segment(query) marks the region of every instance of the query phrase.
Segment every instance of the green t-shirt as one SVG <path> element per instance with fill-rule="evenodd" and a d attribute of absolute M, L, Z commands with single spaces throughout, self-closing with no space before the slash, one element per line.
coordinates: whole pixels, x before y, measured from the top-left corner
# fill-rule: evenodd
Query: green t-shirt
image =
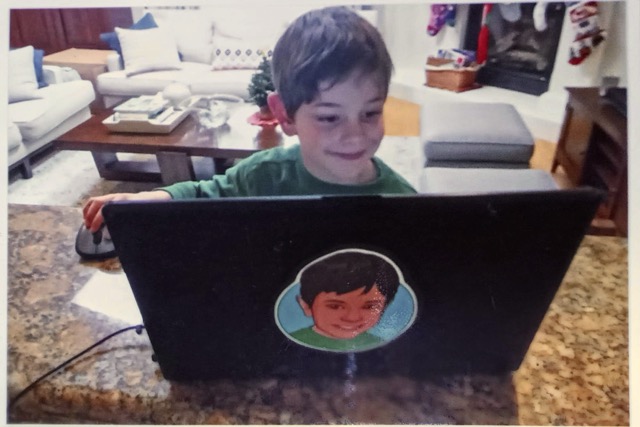
<path fill-rule="evenodd" d="M 211 180 L 193 181 L 177 183 L 160 189 L 169 192 L 173 199 L 211 198 L 226 197 L 287 196 L 326 194 L 334 195 L 355 194 L 412 194 L 416 192 L 408 182 L 392 170 L 378 158 L 373 159 L 377 172 L 377 178 L 372 182 L 360 185 L 344 185 L 325 182 L 315 177 L 304 167 L 299 144 L 287 148 L 279 147 L 258 152 L 240 162 L 226 171 L 225 175 L 214 175 Z"/>
<path fill-rule="evenodd" d="M 307 344 L 315 348 L 319 348 L 331 350 L 356 351 L 371 348 L 384 341 L 383 339 L 368 332 L 364 332 L 351 339 L 335 339 L 321 335 L 314 331 L 312 327 L 307 327 L 294 332 L 290 334 L 294 339 Z"/>

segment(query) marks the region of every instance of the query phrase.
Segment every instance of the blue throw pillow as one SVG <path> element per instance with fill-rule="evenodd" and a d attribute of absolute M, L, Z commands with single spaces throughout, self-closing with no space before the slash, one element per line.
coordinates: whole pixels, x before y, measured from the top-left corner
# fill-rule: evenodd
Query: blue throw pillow
<path fill-rule="evenodd" d="M 40 88 L 48 86 L 48 83 L 44 80 L 43 65 L 44 50 L 40 49 L 34 49 L 34 66 L 39 89 Z"/>
<path fill-rule="evenodd" d="M 101 33 L 100 38 L 103 42 L 107 43 L 111 49 L 116 51 L 120 55 L 122 61 L 122 53 L 120 44 L 116 32 L 109 32 L 107 33 Z M 140 30 L 158 27 L 153 17 L 150 13 L 146 13 L 142 18 L 133 24 L 130 29 Z"/>

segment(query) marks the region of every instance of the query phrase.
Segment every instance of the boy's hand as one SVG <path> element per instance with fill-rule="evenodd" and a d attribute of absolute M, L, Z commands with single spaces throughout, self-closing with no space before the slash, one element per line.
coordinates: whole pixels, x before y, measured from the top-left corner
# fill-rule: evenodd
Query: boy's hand
<path fill-rule="evenodd" d="M 149 191 L 137 193 L 117 193 L 90 198 L 84 205 L 83 210 L 84 224 L 91 232 L 95 232 L 100 228 L 104 221 L 102 214 L 102 208 L 107 202 L 114 201 L 121 201 L 126 200 L 130 201 L 157 200 L 170 200 L 171 198 L 170 194 L 165 191 L 160 190 L 156 191 Z"/>

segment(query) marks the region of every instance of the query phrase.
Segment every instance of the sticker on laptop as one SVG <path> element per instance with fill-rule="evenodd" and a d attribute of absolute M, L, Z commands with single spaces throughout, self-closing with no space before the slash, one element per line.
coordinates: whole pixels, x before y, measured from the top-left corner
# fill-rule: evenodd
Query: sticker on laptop
<path fill-rule="evenodd" d="M 417 302 L 414 292 L 405 282 L 402 272 L 390 258 L 377 252 L 354 248 L 339 250 L 319 257 L 302 268 L 298 273 L 295 280 L 280 295 L 275 306 L 275 321 L 285 336 L 297 344 L 314 349 L 336 352 L 356 352 L 370 350 L 384 345 L 401 335 L 413 324 L 417 314 Z"/>

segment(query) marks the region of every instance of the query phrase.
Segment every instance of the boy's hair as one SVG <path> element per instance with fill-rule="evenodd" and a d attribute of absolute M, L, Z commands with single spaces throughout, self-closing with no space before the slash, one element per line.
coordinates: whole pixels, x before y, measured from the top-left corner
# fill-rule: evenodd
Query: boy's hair
<path fill-rule="evenodd" d="M 329 7 L 308 12 L 299 17 L 288 27 L 275 46 L 272 59 L 272 72 L 274 85 L 282 100 L 289 117 L 292 118 L 303 103 L 309 103 L 318 95 L 320 82 L 328 82 L 331 86 L 346 78 L 356 69 L 368 74 L 374 74 L 377 78 L 386 98 L 393 68 L 392 61 L 379 31 L 365 19 L 353 11 L 345 7 Z"/>
<path fill-rule="evenodd" d="M 327 257 L 311 264 L 304 269 L 300 278 L 300 297 L 311 307 L 315 298 L 320 292 L 336 292 L 336 294 L 344 294 L 364 287 L 364 293 L 368 293 L 375 284 L 385 298 L 385 307 L 389 304 L 394 297 L 399 286 L 399 277 L 395 268 L 387 261 L 381 257 L 372 254 L 355 251 L 341 252 Z"/>

